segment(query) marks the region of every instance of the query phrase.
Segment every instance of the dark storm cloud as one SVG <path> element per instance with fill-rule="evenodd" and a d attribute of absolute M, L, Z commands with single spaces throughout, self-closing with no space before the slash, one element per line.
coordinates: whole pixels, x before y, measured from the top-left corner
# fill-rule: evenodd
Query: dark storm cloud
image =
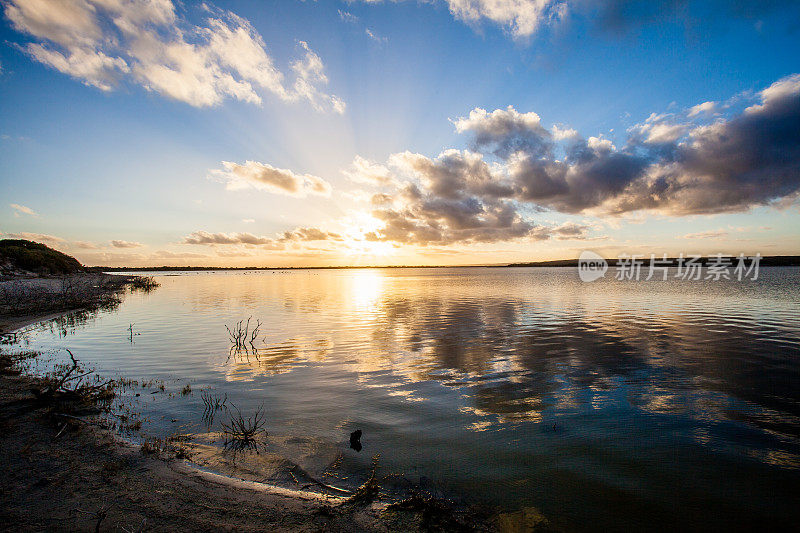
<path fill-rule="evenodd" d="M 434 195 L 441 198 L 459 199 L 471 194 L 486 198 L 507 198 L 513 196 L 514 190 L 511 183 L 504 181 L 503 177 L 492 170 L 481 154 L 467 151 L 445 150 L 435 160 L 422 155 L 406 152 L 393 155 L 390 160 L 391 165 L 420 179 L 424 187 Z M 407 188 L 403 193 L 407 196 L 420 198 L 420 191 L 415 188 Z"/>
<path fill-rule="evenodd" d="M 513 197 L 514 189 L 492 170 L 480 154 L 467 151 L 447 150 L 434 159 L 409 152 L 394 154 L 390 159 L 390 165 L 403 174 L 415 177 L 420 183 L 407 182 L 400 185 L 396 199 L 399 206 L 390 206 L 374 211 L 373 215 L 385 224 L 381 231 L 370 234 L 369 239 L 418 244 L 451 244 L 459 242 L 494 242 L 523 237 L 531 233 L 534 225 L 522 219 L 514 202 L 506 199 Z M 390 198 L 383 194 L 378 200 L 385 205 Z"/>
<path fill-rule="evenodd" d="M 719 121 L 710 125 L 697 127 L 690 131 L 688 141 L 672 143 L 672 157 L 653 161 L 646 169 L 646 175 L 632 183 L 609 207 L 617 213 L 639 209 L 657 209 L 674 214 L 696 214 L 743 211 L 756 206 L 765 205 L 796 195 L 800 189 L 800 75 L 795 75 L 778 81 L 760 93 L 760 102 L 727 121 Z"/>
<path fill-rule="evenodd" d="M 469 118 L 456 121 L 457 130 L 474 132 L 476 144 L 487 147 L 504 160 L 506 174 L 494 171 L 499 176 L 493 184 L 514 192 L 502 196 L 567 213 L 578 213 L 588 210 L 617 213 L 648 209 L 671 214 L 697 214 L 742 211 L 794 195 L 800 188 L 800 74 L 780 80 L 758 94 L 756 103 L 734 116 L 707 124 L 691 121 L 706 119 L 691 111 L 678 115 L 652 115 L 643 123 L 633 127 L 624 147 L 617 149 L 608 139 L 571 135 L 566 139 L 562 158 L 555 157 L 550 134 L 531 113 L 521 114 L 511 108 L 490 113 L 472 111 Z M 520 147 L 509 155 L 505 147 Z M 483 169 L 479 181 L 486 182 Z"/>
<path fill-rule="evenodd" d="M 553 234 L 552 227 L 535 224 L 527 220 L 520 211 L 525 208 L 517 199 L 521 189 L 502 174 L 498 173 L 478 154 L 467 151 L 447 150 L 434 159 L 408 152 L 393 155 L 389 164 L 403 174 L 414 176 L 419 180 L 419 184 L 409 182 L 401 186 L 393 202 L 390 195 L 381 194 L 379 199 L 380 209 L 373 211 L 373 215 L 385 224 L 382 229 L 369 235 L 370 239 L 422 245 L 434 244 L 443 245 L 462 243 L 497 242 L 523 238 L 538 240 L 550 238 Z M 571 233 L 574 238 L 584 238 L 584 231 Z"/>
<path fill-rule="evenodd" d="M 616 151 L 592 148 L 587 141 L 581 139 L 573 142 L 573 146 L 567 150 L 568 156 L 563 160 L 552 160 L 534 159 L 524 154 L 518 154 L 509 164 L 509 173 L 517 187 L 519 200 L 567 213 L 578 213 L 587 209 L 599 206 L 609 199 L 621 194 L 629 184 L 640 176 L 647 165 L 646 159 L 628 151 Z"/>
<path fill-rule="evenodd" d="M 434 158 L 410 152 L 396 153 L 389 158 L 385 183 L 391 183 L 392 193 L 382 192 L 373 196 L 374 215 L 384 226 L 368 235 L 369 239 L 421 245 L 490 242 L 527 238 L 532 240 L 552 238 L 592 239 L 590 228 L 577 224 L 558 227 L 536 224 L 529 217 L 534 213 L 549 210 L 565 213 L 620 214 L 644 209 L 670 215 L 708 214 L 740 211 L 795 199 L 800 192 L 800 75 L 793 75 L 776 82 L 756 95 L 750 107 L 724 117 L 716 111 L 727 107 L 709 101 L 680 113 L 653 115 L 630 129 L 626 143 L 619 148 L 603 136 L 583 138 L 576 131 L 562 127 L 544 128 L 537 113 L 519 113 L 512 107 L 488 112 L 479 108 L 454 123 L 457 131 L 470 135 L 472 151 L 446 150 Z"/>

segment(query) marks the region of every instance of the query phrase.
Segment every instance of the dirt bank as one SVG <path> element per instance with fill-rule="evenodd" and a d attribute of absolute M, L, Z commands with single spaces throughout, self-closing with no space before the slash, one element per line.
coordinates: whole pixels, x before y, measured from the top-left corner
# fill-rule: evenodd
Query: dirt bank
<path fill-rule="evenodd" d="M 0 529 L 11 531 L 95 531 L 98 525 L 101 531 L 188 531 L 211 530 L 254 531 L 277 529 L 288 531 L 318 531 L 389 530 L 380 521 L 377 510 L 369 506 L 354 508 L 334 507 L 340 500 L 328 500 L 318 495 L 295 493 L 253 484 L 231 483 L 225 478 L 201 473 L 178 461 L 166 461 L 142 453 L 139 449 L 122 444 L 109 432 L 95 426 L 92 417 L 80 421 L 54 415 L 30 393 L 36 380 L 7 374 L 14 372 L 6 369 L 0 379 L 0 475 L 3 481 L 0 493 Z"/>
<path fill-rule="evenodd" d="M 121 302 L 123 292 L 127 290 L 153 290 L 152 279 L 134 276 L 110 275 L 99 273 L 65 275 L 64 276 L 8 278 L 0 280 L 0 334 L 12 332 L 29 325 L 49 319 L 71 311 L 90 311 L 113 308 Z"/>

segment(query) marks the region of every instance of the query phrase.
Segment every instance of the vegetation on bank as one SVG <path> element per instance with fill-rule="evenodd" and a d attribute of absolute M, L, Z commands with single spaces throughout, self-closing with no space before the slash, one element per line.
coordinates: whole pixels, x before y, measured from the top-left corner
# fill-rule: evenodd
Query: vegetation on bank
<path fill-rule="evenodd" d="M 113 308 L 121 302 L 122 293 L 128 288 L 132 291 L 136 290 L 148 292 L 160 286 L 154 278 L 141 276 L 119 276 L 103 274 L 83 266 L 75 258 L 52 249 L 42 244 L 24 240 L 0 239 L 0 317 L 41 315 L 70 310 L 90 311 Z"/>
<path fill-rule="evenodd" d="M 160 286 L 152 277 L 122 276 L 99 274 L 74 274 L 52 278 L 18 279 L 0 282 L 0 317 L 38 316 L 65 311 L 94 311 L 100 309 L 113 309 L 121 303 L 123 293 L 127 290 L 148 292 Z"/>
<path fill-rule="evenodd" d="M 0 272 L 3 276 L 26 275 L 60 275 L 82 273 L 88 270 L 75 258 L 51 248 L 43 244 L 21 239 L 2 239 L 0 243 Z"/>
<path fill-rule="evenodd" d="M 18 316 L 48 314 L 68 310 L 82 310 L 91 311 L 99 309 L 112 309 L 121 303 L 121 294 L 129 280 L 124 277 L 97 275 L 72 275 L 54 279 L 24 279 L 0 282 L 0 316 Z"/>

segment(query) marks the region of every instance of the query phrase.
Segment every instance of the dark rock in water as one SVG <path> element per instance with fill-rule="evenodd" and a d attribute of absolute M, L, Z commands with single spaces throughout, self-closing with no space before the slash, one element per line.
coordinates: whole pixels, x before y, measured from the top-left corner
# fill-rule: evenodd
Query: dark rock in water
<path fill-rule="evenodd" d="M 354 451 L 360 452 L 362 448 L 361 444 L 360 439 L 362 435 L 362 431 L 359 429 L 351 433 L 350 438 L 350 448 L 356 450 Z"/>

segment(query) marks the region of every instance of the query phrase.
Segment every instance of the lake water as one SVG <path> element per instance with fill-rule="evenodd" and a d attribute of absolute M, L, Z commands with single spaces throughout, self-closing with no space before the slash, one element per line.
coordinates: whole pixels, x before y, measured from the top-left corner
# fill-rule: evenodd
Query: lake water
<path fill-rule="evenodd" d="M 338 485 L 355 485 L 368 471 L 374 454 L 380 454 L 379 469 L 436 487 L 442 493 L 504 511 L 536 506 L 559 527 L 570 530 L 794 528 L 800 518 L 800 274 L 797 268 L 762 268 L 757 282 L 599 280 L 582 284 L 574 268 L 352 269 L 154 274 L 162 286 L 153 292 L 129 294 L 117 310 L 101 312 L 87 320 L 61 320 L 32 330 L 25 342 L 60 358 L 59 348 L 70 348 L 84 362 L 106 375 L 163 380 L 166 391 L 143 389 L 138 397 L 127 394 L 145 420 L 143 433 L 166 435 L 179 429 L 218 446 L 203 421 L 200 390 L 226 396 L 244 415 L 263 405 L 270 437 L 266 445 L 320 479 L 328 472 L 338 476 Z M 232 353 L 226 327 L 251 316 L 263 323 L 253 353 Z M 255 476 L 268 481 L 291 482 L 277 467 Z M 363 449 L 360 452 L 348 448 L 349 432 L 361 428 Z M 194 392 L 181 396 L 180 391 L 188 383 Z M 401 484 L 397 475 L 386 484 Z"/>

